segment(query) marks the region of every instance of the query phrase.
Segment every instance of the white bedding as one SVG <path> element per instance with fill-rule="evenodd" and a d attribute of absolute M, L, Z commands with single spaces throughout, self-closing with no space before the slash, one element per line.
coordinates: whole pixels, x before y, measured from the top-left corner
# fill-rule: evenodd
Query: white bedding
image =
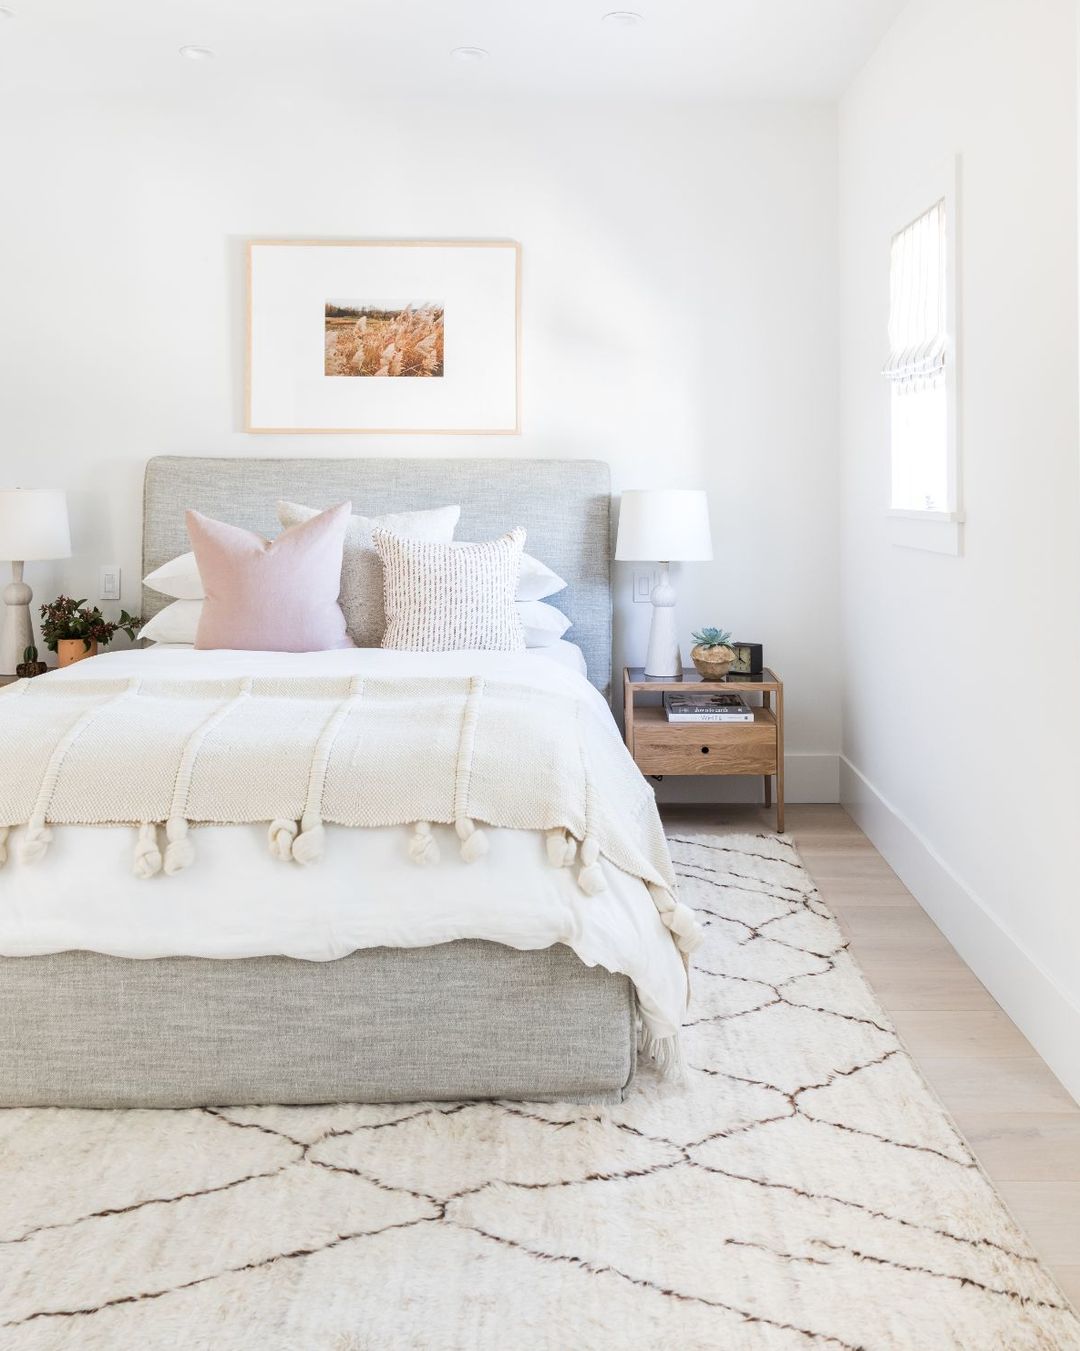
<path fill-rule="evenodd" d="M 167 896 L 131 875 L 132 829 L 67 826 L 55 829 L 48 869 L 19 864 L 15 847 L 0 882 L 0 955 L 19 956 L 82 949 L 135 958 L 182 955 L 230 958 L 272 954 L 327 961 L 368 946 L 423 946 L 463 938 L 483 938 L 527 951 L 565 942 L 583 962 L 625 974 L 634 982 L 648 1030 L 656 1039 L 673 1036 L 681 1022 L 688 992 L 683 962 L 643 882 L 602 861 L 608 888 L 594 897 L 583 895 L 569 869 L 550 867 L 542 834 L 490 828 L 490 853 L 471 865 L 460 860 L 449 826 L 437 881 L 403 857 L 404 828 L 356 829 L 329 826 L 335 845 L 315 868 L 285 867 L 267 851 L 265 827 L 199 827 L 199 869 L 170 878 Z M 582 691 L 607 712 L 601 696 L 564 660 L 538 660 L 549 648 L 514 654 L 468 652 L 424 654 L 365 649 L 306 654 L 232 652 L 163 646 L 97 657 L 48 676 L 53 681 L 146 673 L 158 676 L 208 676 L 244 673 L 303 675 L 326 673 L 486 675 L 530 683 L 538 689 Z"/>

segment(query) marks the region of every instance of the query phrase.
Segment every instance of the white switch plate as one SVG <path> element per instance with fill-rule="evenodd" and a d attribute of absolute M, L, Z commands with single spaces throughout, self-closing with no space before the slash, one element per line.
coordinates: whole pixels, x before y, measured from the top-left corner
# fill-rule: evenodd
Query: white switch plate
<path fill-rule="evenodd" d="M 635 603 L 650 603 L 652 590 L 659 584 L 659 573 L 651 569 L 635 569 L 633 573 L 633 599 Z"/>
<path fill-rule="evenodd" d="M 120 569 L 119 564 L 107 564 L 101 567 L 100 574 L 99 599 L 117 601 L 121 598 Z"/>

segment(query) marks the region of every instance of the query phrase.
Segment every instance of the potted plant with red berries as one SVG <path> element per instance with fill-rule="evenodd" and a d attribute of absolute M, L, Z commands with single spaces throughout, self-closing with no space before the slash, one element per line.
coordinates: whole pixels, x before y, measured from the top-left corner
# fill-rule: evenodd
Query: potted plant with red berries
<path fill-rule="evenodd" d="M 41 631 L 47 647 L 58 654 L 58 665 L 62 667 L 96 654 L 99 645 L 107 645 L 119 631 L 123 631 L 132 640 L 142 622 L 139 617 L 130 615 L 123 609 L 118 621 L 107 621 L 98 607 L 88 607 L 84 599 L 76 600 L 60 595 L 56 600 L 41 607 Z"/>

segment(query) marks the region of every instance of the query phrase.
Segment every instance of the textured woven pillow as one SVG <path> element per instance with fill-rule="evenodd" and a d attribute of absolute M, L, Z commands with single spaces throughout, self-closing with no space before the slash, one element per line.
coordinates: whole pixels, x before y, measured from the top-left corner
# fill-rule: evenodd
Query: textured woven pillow
<path fill-rule="evenodd" d="M 383 562 L 386 627 L 382 647 L 415 651 L 481 650 L 524 651 L 524 633 L 515 602 L 515 595 L 526 532 L 521 527 L 498 539 L 476 544 L 436 544 L 404 538 L 380 528 L 373 532 L 374 545 Z"/>
<path fill-rule="evenodd" d="M 446 544 L 451 541 L 460 515 L 460 505 L 374 516 L 351 515 L 346 526 L 339 601 L 345 617 L 349 635 L 358 647 L 377 647 L 381 641 L 385 627 L 382 566 L 372 544 L 372 532 L 377 528 L 384 528 L 398 535 Z M 278 501 L 277 515 L 283 527 L 291 527 L 312 519 L 319 514 L 319 510 L 287 501 Z"/>
<path fill-rule="evenodd" d="M 187 528 L 206 593 L 195 640 L 195 648 L 303 652 L 352 647 L 338 601 L 343 540 L 351 503 L 345 502 L 318 515 L 310 521 L 289 529 L 272 542 L 257 533 L 208 518 L 195 510 L 186 511 Z"/>

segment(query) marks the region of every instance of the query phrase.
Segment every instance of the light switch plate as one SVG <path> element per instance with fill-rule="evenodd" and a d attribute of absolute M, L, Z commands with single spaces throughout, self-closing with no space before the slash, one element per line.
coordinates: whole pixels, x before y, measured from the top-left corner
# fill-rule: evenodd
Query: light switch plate
<path fill-rule="evenodd" d="M 659 580 L 659 574 L 651 569 L 635 569 L 633 573 L 633 599 L 635 603 L 650 603 L 652 592 Z"/>
<path fill-rule="evenodd" d="M 100 574 L 99 599 L 117 601 L 121 598 L 120 566 L 116 564 L 101 565 Z"/>

